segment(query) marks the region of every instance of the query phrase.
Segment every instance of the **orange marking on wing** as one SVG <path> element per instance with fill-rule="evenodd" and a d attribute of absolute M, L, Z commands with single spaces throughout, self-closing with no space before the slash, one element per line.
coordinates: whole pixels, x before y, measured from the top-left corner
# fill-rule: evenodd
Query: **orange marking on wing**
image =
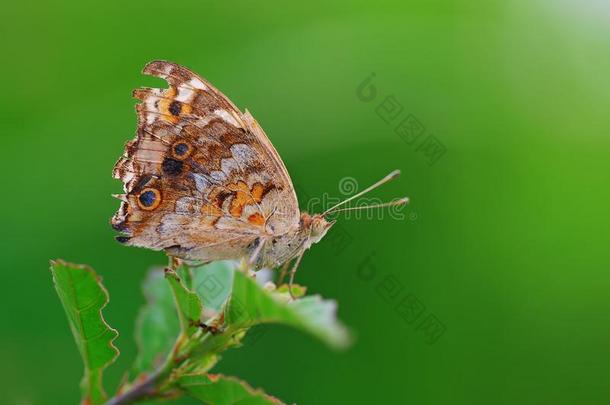
<path fill-rule="evenodd" d="M 192 111 L 193 110 L 192 105 L 183 103 L 182 106 L 182 110 L 181 114 L 190 114 Z"/>
<path fill-rule="evenodd" d="M 226 186 L 229 190 L 233 191 L 235 196 L 231 202 L 229 212 L 232 216 L 237 217 L 241 216 L 243 210 L 246 205 L 251 205 L 260 203 L 265 195 L 269 190 L 269 188 L 267 188 L 260 183 L 255 183 L 251 190 L 250 190 L 245 182 L 241 181 L 237 183 Z"/>
<path fill-rule="evenodd" d="M 173 87 L 169 87 L 165 92 L 162 99 L 159 99 L 158 104 L 158 109 L 163 115 L 160 116 L 161 119 L 172 122 L 174 124 L 178 122 L 178 118 L 171 115 L 169 111 L 169 107 L 176 95 L 176 89 Z"/>
<path fill-rule="evenodd" d="M 257 203 L 261 202 L 265 189 L 263 185 L 260 183 L 255 183 L 252 188 L 251 192 L 252 196 L 256 202 Z"/>
<path fill-rule="evenodd" d="M 165 92 L 163 96 L 164 98 L 159 100 L 158 105 L 159 111 L 162 113 L 161 118 L 174 124 L 175 124 L 179 121 L 179 117 L 185 114 L 190 114 L 194 108 L 189 104 L 179 102 L 174 100 L 177 94 L 176 88 L 170 86 Z M 173 106 L 172 103 L 176 103 Z"/>
<path fill-rule="evenodd" d="M 246 183 L 242 181 L 237 182 L 239 183 L 229 185 L 228 187 L 230 190 L 235 192 L 235 196 L 231 202 L 230 206 L 229 211 L 232 216 L 237 217 L 241 216 L 244 207 L 252 201 L 252 199 L 250 196 L 250 191 Z"/>
<path fill-rule="evenodd" d="M 254 214 L 253 214 L 248 217 L 248 221 L 253 224 L 261 226 L 264 225 L 265 221 L 264 217 L 259 213 L 258 212 Z"/>

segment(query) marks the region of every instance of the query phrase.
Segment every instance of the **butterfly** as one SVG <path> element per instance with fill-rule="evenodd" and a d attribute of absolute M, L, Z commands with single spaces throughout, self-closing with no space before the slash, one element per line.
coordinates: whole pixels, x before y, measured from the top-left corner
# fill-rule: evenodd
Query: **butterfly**
<path fill-rule="evenodd" d="M 396 170 L 367 189 L 321 214 L 300 212 L 294 187 L 284 163 L 261 127 L 247 110 L 243 113 L 223 94 L 203 78 L 184 67 L 167 61 L 152 61 L 145 66 L 143 73 L 164 79 L 169 84 L 169 88 L 139 88 L 132 95 L 142 101 L 136 105 L 138 121 L 136 137 L 126 144 L 124 153 L 114 166 L 113 177 L 123 181 L 124 193 L 115 196 L 123 202 L 111 221 L 112 227 L 121 234 L 115 239 L 126 245 L 165 251 L 171 258 L 202 263 L 226 259 L 247 259 L 252 269 L 273 268 L 283 265 L 282 280 L 290 263 L 295 260 L 289 276 L 291 284 L 304 252 L 322 239 L 335 222 L 325 218 L 349 201 L 396 177 L 400 173 Z M 406 204 L 407 199 L 401 199 L 381 206 Z"/>

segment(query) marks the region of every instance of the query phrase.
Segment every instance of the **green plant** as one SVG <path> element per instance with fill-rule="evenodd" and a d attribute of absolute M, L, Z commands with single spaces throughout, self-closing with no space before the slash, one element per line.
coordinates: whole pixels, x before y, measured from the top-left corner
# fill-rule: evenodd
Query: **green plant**
<path fill-rule="evenodd" d="M 256 325 L 268 323 L 283 323 L 311 334 L 333 348 L 345 347 L 349 340 L 347 331 L 335 318 L 336 303 L 316 296 L 305 296 L 305 288 L 295 285 L 292 292 L 298 299 L 292 299 L 286 285 L 277 288 L 271 283 L 260 287 L 246 269 L 237 267 L 229 262 L 218 262 L 197 268 L 155 269 L 150 271 L 143 287 L 147 302 L 141 310 L 136 323 L 136 338 L 139 350 L 127 382 L 123 383 L 110 399 L 103 387 L 103 372 L 120 354 L 113 342 L 119 333 L 107 324 L 101 312 L 110 299 L 96 272 L 89 267 L 57 260 L 51 262 L 51 270 L 56 289 L 67 315 L 71 329 L 86 369 L 81 384 L 83 404 L 92 405 L 105 404 L 110 405 L 127 404 L 149 399 L 168 400 L 187 395 L 208 404 L 282 404 L 279 400 L 251 387 L 239 379 L 210 372 L 220 359 L 220 354 L 227 349 L 239 346 L 247 332 Z"/>

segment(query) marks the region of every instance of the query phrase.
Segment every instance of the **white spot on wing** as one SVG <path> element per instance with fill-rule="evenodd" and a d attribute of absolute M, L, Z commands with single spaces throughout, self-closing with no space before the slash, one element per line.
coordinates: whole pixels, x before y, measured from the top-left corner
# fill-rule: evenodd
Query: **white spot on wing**
<path fill-rule="evenodd" d="M 184 86 L 180 86 L 178 92 L 178 96 L 177 94 L 176 100 L 182 102 L 191 102 L 195 92 L 193 89 Z"/>
<path fill-rule="evenodd" d="M 252 162 L 257 157 L 252 149 L 252 148 L 245 144 L 235 144 L 230 147 L 233 157 L 241 164 L 248 164 Z"/>
<path fill-rule="evenodd" d="M 194 178 L 196 187 L 199 192 L 202 193 L 210 187 L 211 183 L 206 177 L 200 174 L 196 173 L 191 173 L 192 177 Z"/>
<path fill-rule="evenodd" d="M 242 168 L 250 164 L 256 157 L 254 152 L 248 145 L 242 144 L 233 144 L 230 149 L 232 154 L 232 158 L 225 158 L 221 160 L 221 171 L 216 171 L 211 173 L 211 177 L 216 181 L 226 181 L 227 176 L 234 172 L 241 172 Z"/>
<path fill-rule="evenodd" d="M 133 172 L 130 171 L 126 171 L 124 175 L 123 181 L 126 183 L 128 183 L 133 180 L 134 176 L 135 176 Z"/>
<path fill-rule="evenodd" d="M 167 63 L 164 63 L 163 65 L 162 72 L 164 72 L 168 76 L 172 69 L 172 65 Z"/>
<path fill-rule="evenodd" d="M 221 160 L 221 172 L 227 174 L 229 174 L 234 170 L 238 169 L 238 166 L 233 158 L 226 158 Z"/>
<path fill-rule="evenodd" d="M 156 110 L 155 106 L 155 102 L 159 99 L 155 97 L 147 97 L 145 103 L 145 107 L 147 111 L 154 111 Z"/>
<path fill-rule="evenodd" d="M 221 109 L 217 109 L 212 113 L 222 119 L 226 122 L 236 127 L 241 127 L 237 121 L 230 113 L 225 110 Z"/>
<path fill-rule="evenodd" d="M 197 78 L 192 78 L 188 83 L 188 85 L 197 89 L 206 90 L 207 90 L 207 86 L 200 80 Z"/>
<path fill-rule="evenodd" d="M 227 181 L 227 177 L 225 173 L 222 171 L 215 171 L 211 173 L 210 176 L 215 182 L 221 182 L 223 183 Z"/>
<path fill-rule="evenodd" d="M 148 125 L 152 124 L 155 120 L 155 116 L 152 114 L 148 112 L 145 112 L 146 118 L 146 122 Z"/>

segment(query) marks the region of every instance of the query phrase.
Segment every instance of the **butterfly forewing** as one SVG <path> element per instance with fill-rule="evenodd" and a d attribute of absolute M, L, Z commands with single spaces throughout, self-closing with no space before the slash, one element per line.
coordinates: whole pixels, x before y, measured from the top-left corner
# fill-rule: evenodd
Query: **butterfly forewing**
<path fill-rule="evenodd" d="M 123 181 L 125 194 L 118 196 L 123 202 L 112 220 L 113 227 L 124 234 L 117 239 L 127 244 L 155 249 L 165 249 L 174 255 L 201 260 L 238 257 L 259 237 L 280 235 L 298 226 L 299 212 L 295 193 L 285 166 L 264 132 L 249 113 L 242 114 L 232 102 L 205 80 L 187 69 L 176 64 L 163 61 L 154 61 L 145 66 L 144 73 L 165 79 L 170 84 L 168 89 L 145 88 L 134 91 L 134 96 L 142 101 L 137 105 L 138 125 L 136 138 L 127 143 L 124 154 L 115 165 L 113 175 Z"/>

